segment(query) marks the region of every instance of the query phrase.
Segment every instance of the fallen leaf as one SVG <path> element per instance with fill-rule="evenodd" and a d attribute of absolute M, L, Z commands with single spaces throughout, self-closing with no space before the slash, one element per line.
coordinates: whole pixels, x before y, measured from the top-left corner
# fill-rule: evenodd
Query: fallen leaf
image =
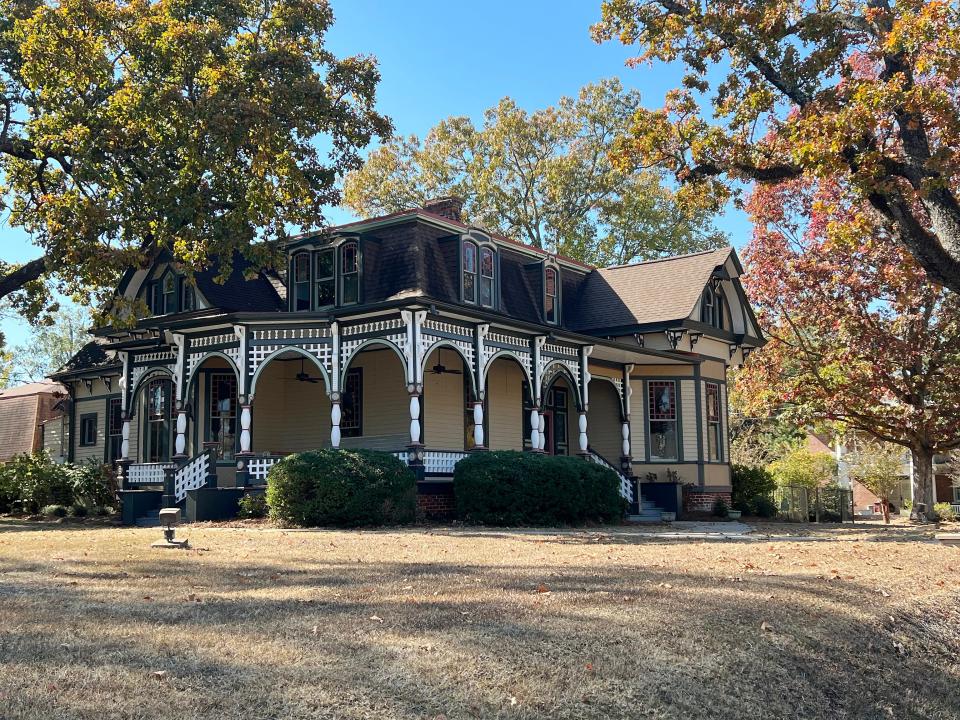
<path fill-rule="evenodd" d="M 770 625 L 765 621 L 764 620 L 761 624 L 760 629 L 765 632 L 772 632 L 773 630 L 772 626 Z"/>
<path fill-rule="evenodd" d="M 536 587 L 536 592 L 541 594 L 550 592 L 549 588 L 545 585 L 545 584 L 541 583 Z"/>
<path fill-rule="evenodd" d="M 153 676 L 159 682 L 163 682 L 166 680 L 167 672 L 162 670 L 153 672 Z"/>
<path fill-rule="evenodd" d="M 382 623 L 384 622 L 383 619 L 376 615 L 374 615 L 369 618 L 370 622 L 371 621 Z"/>

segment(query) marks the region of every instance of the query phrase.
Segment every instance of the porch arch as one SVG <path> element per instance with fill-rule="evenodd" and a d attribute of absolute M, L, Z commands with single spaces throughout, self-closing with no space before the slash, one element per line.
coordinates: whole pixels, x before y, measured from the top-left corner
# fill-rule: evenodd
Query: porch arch
<path fill-rule="evenodd" d="M 130 405 L 127 412 L 131 413 L 136 409 L 138 400 L 142 389 L 149 381 L 156 379 L 160 376 L 163 376 L 171 382 L 174 387 L 176 386 L 176 378 L 173 372 L 167 367 L 160 366 L 148 369 L 136 382 L 129 393 Z"/>
<path fill-rule="evenodd" d="M 563 376 L 566 380 L 574 394 L 578 411 L 584 411 L 580 387 L 576 378 L 564 362 L 555 358 L 545 365 L 541 376 L 543 379 L 541 386 L 541 399 L 545 397 L 550 388 L 556 381 L 558 377 Z"/>
<path fill-rule="evenodd" d="M 409 373 L 409 368 L 408 359 L 405 353 L 393 342 L 384 338 L 371 338 L 362 342 L 350 351 L 349 355 L 344 359 L 341 365 L 341 369 L 340 386 L 343 387 L 351 364 L 360 352 L 375 345 L 381 345 L 393 351 L 399 359 L 404 369 L 405 382 Z"/>
<path fill-rule="evenodd" d="M 451 341 L 441 340 L 431 345 L 425 352 L 421 362 L 421 377 L 425 377 L 428 370 L 428 363 L 432 355 L 437 351 L 441 349 L 449 349 L 454 351 L 462 361 L 464 369 L 464 373 L 469 379 L 471 394 L 474 399 L 478 399 L 478 392 L 473 365 L 460 348 Z"/>
<path fill-rule="evenodd" d="M 324 382 L 324 387 L 328 395 L 331 391 L 331 385 L 329 372 L 327 370 L 315 355 L 295 345 L 280 348 L 276 350 L 263 359 L 258 366 L 251 380 L 250 389 L 250 394 L 255 397 L 257 384 L 264 370 L 271 362 L 280 356 L 289 353 L 295 354 L 311 362 L 315 368 L 319 370 Z"/>
<path fill-rule="evenodd" d="M 530 373 L 527 368 L 522 359 L 518 354 L 509 350 L 500 350 L 486 360 L 483 368 L 482 379 L 482 386 L 486 386 L 487 379 L 490 369 L 495 361 L 500 358 L 506 358 L 515 361 L 520 368 L 529 386 L 532 387 L 532 381 Z"/>
<path fill-rule="evenodd" d="M 612 387 L 617 396 L 619 405 L 620 417 L 621 421 L 626 419 L 626 412 L 625 401 L 621 387 L 617 385 L 613 378 L 602 375 L 590 375 L 590 383 L 596 382 L 601 382 Z M 592 392 L 589 393 L 592 397 Z"/>
<path fill-rule="evenodd" d="M 212 351 L 205 354 L 194 363 L 190 376 L 187 380 L 186 387 L 182 397 L 186 399 L 190 397 L 190 394 L 194 387 L 195 381 L 199 374 L 199 371 L 205 363 L 214 358 L 225 361 L 230 369 L 234 372 L 239 388 L 240 382 L 240 373 L 234 360 L 225 353 L 218 351 Z"/>

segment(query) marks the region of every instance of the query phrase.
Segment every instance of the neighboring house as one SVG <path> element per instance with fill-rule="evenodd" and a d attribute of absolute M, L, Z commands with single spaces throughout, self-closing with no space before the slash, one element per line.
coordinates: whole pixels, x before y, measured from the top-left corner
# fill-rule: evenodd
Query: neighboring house
<path fill-rule="evenodd" d="M 45 426 L 55 424 L 63 413 L 61 401 L 66 397 L 66 387 L 49 379 L 0 391 L 0 461 L 5 461 L 19 454 L 30 454 L 45 447 Z"/>
<path fill-rule="evenodd" d="M 143 302 L 152 310 L 128 329 L 108 328 L 55 378 L 69 385 L 74 404 L 70 453 L 76 459 L 93 456 L 122 462 L 125 489 L 155 485 L 167 474 L 167 503 L 179 501 L 204 481 L 212 455 L 219 488 L 261 486 L 271 465 L 285 454 L 323 447 L 362 447 L 392 451 L 413 467 L 424 506 L 450 507 L 454 463 L 476 449 L 507 449 L 580 456 L 615 467 L 622 475 L 622 493 L 638 504 L 631 477 L 666 479 L 670 469 L 691 487 L 690 504 L 709 510 L 718 495 L 729 499 L 726 369 L 764 342 L 740 283 L 741 266 L 732 248 L 601 270 L 461 223 L 455 198 L 414 209 L 301 236 L 288 244 L 285 273 L 253 272 L 239 255 L 225 284 L 215 283 L 218 267 L 197 274 L 193 284 L 164 256 L 148 269 L 126 272 L 116 293 Z"/>

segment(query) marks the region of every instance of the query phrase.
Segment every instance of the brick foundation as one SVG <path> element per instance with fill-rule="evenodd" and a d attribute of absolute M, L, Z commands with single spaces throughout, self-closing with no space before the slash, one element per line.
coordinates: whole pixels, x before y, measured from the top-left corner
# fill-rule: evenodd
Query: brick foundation
<path fill-rule="evenodd" d="M 417 506 L 418 516 L 428 520 L 440 520 L 445 521 L 453 519 L 455 515 L 455 503 L 453 494 L 417 494 Z"/>
<path fill-rule="evenodd" d="M 731 492 L 703 492 L 694 490 L 684 492 L 684 508 L 685 512 L 711 513 L 715 504 L 718 499 L 722 499 L 726 504 L 728 508 L 731 508 Z"/>

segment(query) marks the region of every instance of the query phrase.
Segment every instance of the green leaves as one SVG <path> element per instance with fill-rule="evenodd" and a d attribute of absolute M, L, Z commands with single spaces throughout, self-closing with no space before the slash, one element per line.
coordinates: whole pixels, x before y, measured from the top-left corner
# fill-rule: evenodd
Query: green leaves
<path fill-rule="evenodd" d="M 556 106 L 529 113 L 507 97 L 485 112 L 483 127 L 478 128 L 466 117 L 451 117 L 439 123 L 422 142 L 418 137 L 395 138 L 371 153 L 363 169 L 349 174 L 345 184 L 345 202 L 359 214 L 369 217 L 423 205 L 428 199 L 453 194 L 465 199 L 465 220 L 531 244 L 597 264 L 619 263 L 715 247 L 726 239 L 711 227 L 711 208 L 681 204 L 655 171 L 627 174 L 612 161 L 616 146 L 641 111 L 639 93 L 624 90 L 617 79 L 583 87 L 577 98 L 562 98 Z"/>
<path fill-rule="evenodd" d="M 83 293 L 112 283 L 123 268 L 145 265 L 165 247 L 190 271 L 203 268 L 213 255 L 230 258 L 235 248 L 262 265 L 276 261 L 276 243 L 295 230 L 323 224 L 322 206 L 339 203 L 338 178 L 361 164 L 359 152 L 373 139 L 390 134 L 390 123 L 373 108 L 379 75 L 374 58 L 364 57 L 337 58 L 325 48 L 325 35 L 334 18 L 324 0 L 255 0 L 211 3 L 203 0 L 67 1 L 44 5 L 8 0 L 3 5 L 8 22 L 0 27 L 0 67 L 8 122 L 0 139 L 0 165 L 11 204 L 11 223 L 28 231 L 44 252 L 45 266 L 36 278 L 52 278 L 64 293 Z"/>

